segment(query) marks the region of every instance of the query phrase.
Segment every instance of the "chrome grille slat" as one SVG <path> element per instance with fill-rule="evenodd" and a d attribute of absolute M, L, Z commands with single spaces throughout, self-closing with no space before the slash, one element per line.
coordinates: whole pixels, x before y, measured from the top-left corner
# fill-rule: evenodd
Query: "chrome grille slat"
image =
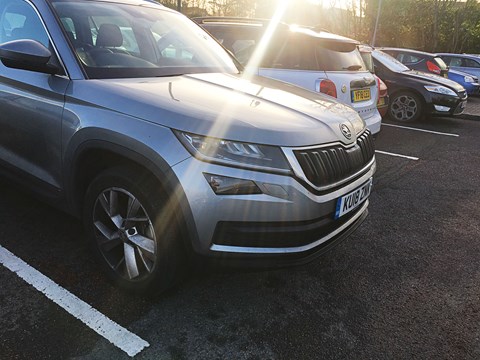
<path fill-rule="evenodd" d="M 346 148 L 340 145 L 336 145 L 328 148 L 317 148 L 302 150 L 295 150 L 294 153 L 307 179 L 314 185 L 319 187 L 331 185 L 351 176 L 360 170 L 370 162 L 374 155 L 374 146 L 372 137 L 369 131 L 365 131 L 357 140 L 356 144 L 350 148 Z"/>

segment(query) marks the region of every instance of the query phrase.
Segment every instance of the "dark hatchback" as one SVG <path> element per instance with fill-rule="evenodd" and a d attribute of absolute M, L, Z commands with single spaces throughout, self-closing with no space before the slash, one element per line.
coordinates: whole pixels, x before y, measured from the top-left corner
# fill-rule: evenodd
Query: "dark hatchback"
<path fill-rule="evenodd" d="M 455 82 L 433 74 L 412 70 L 391 56 L 379 50 L 374 50 L 372 54 L 374 62 L 376 74 L 385 82 L 389 90 L 390 101 L 388 113 L 393 120 L 404 122 L 410 122 L 415 121 L 426 115 L 457 115 L 463 113 L 466 105 L 467 97 L 466 91 L 462 86 Z"/>
<path fill-rule="evenodd" d="M 408 49 L 383 47 L 378 49 L 390 55 L 411 69 L 432 73 L 447 78 L 449 69 L 440 56 L 431 53 Z"/>

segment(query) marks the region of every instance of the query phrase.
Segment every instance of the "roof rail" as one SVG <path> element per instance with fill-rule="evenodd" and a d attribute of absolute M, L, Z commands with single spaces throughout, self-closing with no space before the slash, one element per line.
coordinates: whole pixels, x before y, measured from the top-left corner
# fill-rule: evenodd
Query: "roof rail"
<path fill-rule="evenodd" d="M 192 20 L 199 24 L 213 23 L 218 22 L 228 22 L 237 23 L 254 24 L 258 24 L 267 25 L 272 21 L 269 19 L 256 18 L 234 17 L 211 16 L 207 16 L 205 17 L 195 17 L 190 20 Z M 280 24 L 288 25 L 282 22 Z"/>

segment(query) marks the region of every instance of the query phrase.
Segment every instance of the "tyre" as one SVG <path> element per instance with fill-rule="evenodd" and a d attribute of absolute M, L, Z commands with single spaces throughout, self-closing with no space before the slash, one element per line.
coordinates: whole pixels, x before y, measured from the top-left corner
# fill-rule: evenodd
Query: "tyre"
<path fill-rule="evenodd" d="M 389 114 L 393 120 L 400 122 L 411 122 L 419 120 L 422 115 L 423 107 L 422 101 L 416 94 L 409 92 L 400 92 L 393 95 L 390 100 L 389 109 Z"/>
<path fill-rule="evenodd" d="M 88 187 L 85 198 L 84 209 L 84 224 L 90 245 L 110 279 L 121 288 L 130 292 L 141 294 L 162 292 L 175 284 L 183 273 L 184 260 L 178 215 L 158 182 L 138 169 L 120 167 L 106 170 L 97 176 Z"/>

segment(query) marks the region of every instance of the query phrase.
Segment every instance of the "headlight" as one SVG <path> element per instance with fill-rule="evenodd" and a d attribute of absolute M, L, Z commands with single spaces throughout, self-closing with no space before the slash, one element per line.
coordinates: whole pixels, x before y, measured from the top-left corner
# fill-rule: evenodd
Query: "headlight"
<path fill-rule="evenodd" d="M 425 89 L 428 91 L 445 95 L 453 96 L 457 96 L 457 94 L 452 90 L 446 87 L 438 85 L 434 85 L 436 86 L 425 86 Z"/>
<path fill-rule="evenodd" d="M 208 162 L 219 163 L 230 166 L 247 168 L 266 171 L 274 171 L 284 173 L 290 173 L 290 167 L 282 151 L 279 147 L 227 140 L 188 133 L 175 131 L 175 134 L 191 154 L 200 160 Z"/>
<path fill-rule="evenodd" d="M 464 82 L 468 83 L 472 83 L 475 82 L 474 78 L 470 76 L 465 76 L 464 78 Z"/>

